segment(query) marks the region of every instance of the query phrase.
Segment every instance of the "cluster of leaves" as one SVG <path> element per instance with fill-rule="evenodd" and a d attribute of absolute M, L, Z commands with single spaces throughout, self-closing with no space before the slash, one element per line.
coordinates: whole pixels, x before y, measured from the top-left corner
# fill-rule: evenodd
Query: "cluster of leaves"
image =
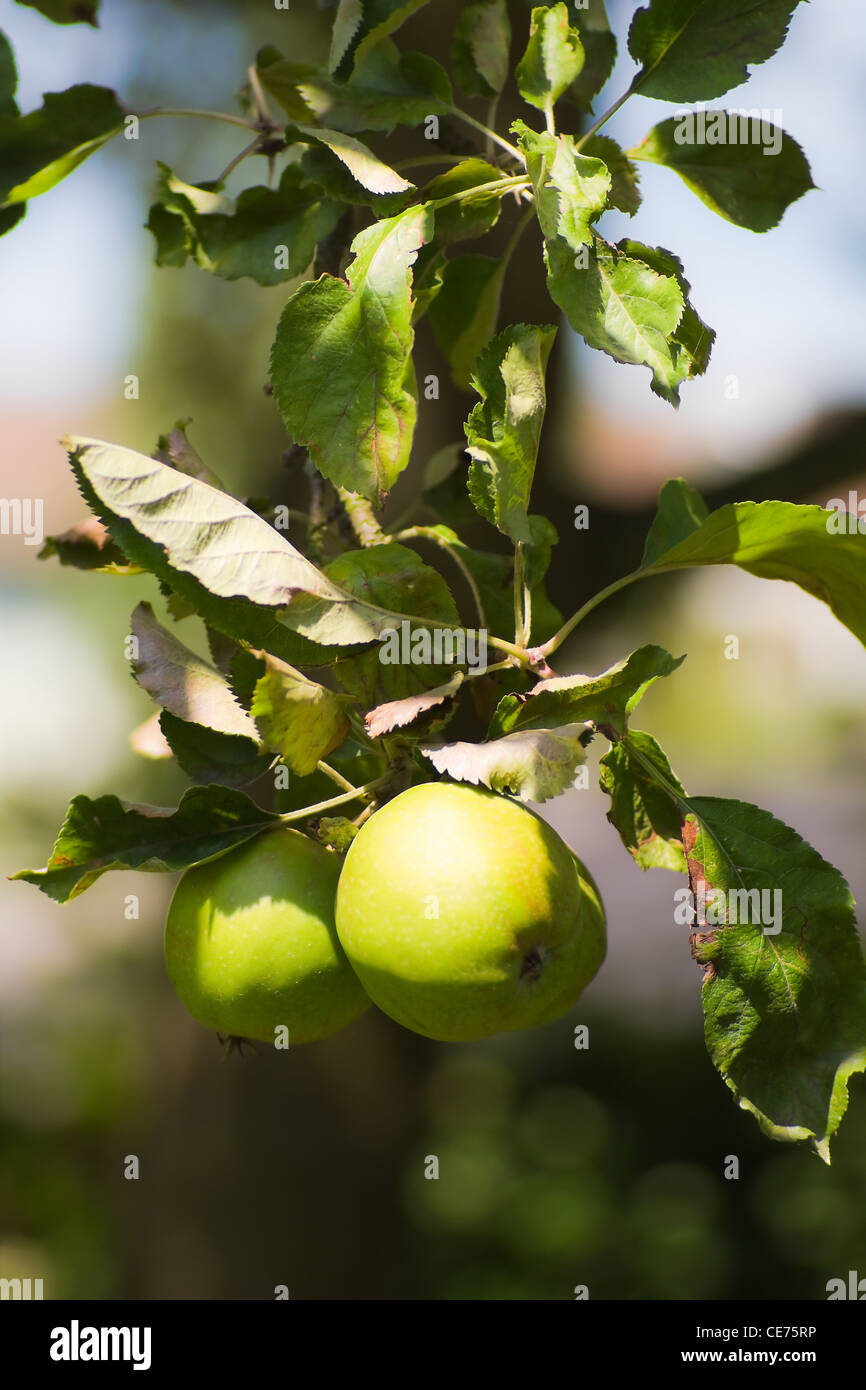
<path fill-rule="evenodd" d="M 612 823 L 638 865 L 688 871 L 692 888 L 758 890 L 785 883 L 783 930 L 771 937 L 757 925 L 693 921 L 692 950 L 702 964 L 708 1050 L 736 1097 L 776 1139 L 811 1139 L 823 1155 L 846 1106 L 848 1075 L 866 1067 L 866 975 L 849 893 L 839 873 L 769 813 L 740 802 L 688 796 L 656 741 L 629 722 L 649 684 L 672 674 L 684 659 L 646 645 L 601 675 L 554 676 L 547 660 L 606 594 L 643 578 L 697 565 L 734 564 L 759 577 L 793 581 L 825 603 L 861 642 L 866 642 L 861 583 L 866 537 L 829 534 L 826 511 L 779 502 L 733 504 L 713 513 L 682 479 L 665 486 L 640 566 L 564 622 L 543 587 L 557 530 L 529 507 L 546 406 L 545 371 L 557 328 L 523 323 L 496 333 L 502 280 L 521 231 L 537 222 L 551 300 L 589 345 L 651 370 L 653 390 L 675 404 L 681 383 L 706 369 L 713 336 L 692 307 L 682 265 L 673 253 L 626 239 L 612 245 L 594 225 L 608 208 L 633 214 L 639 201 L 636 160 L 670 166 L 716 211 L 754 232 L 767 229 L 812 182 L 800 148 L 785 134 L 773 159 L 756 145 L 684 144 L 668 120 L 627 153 L 598 131 L 624 96 L 580 135 L 558 132 L 562 112 L 589 112 L 617 53 L 601 0 L 573 14 L 565 3 L 536 8 L 512 80 L 544 128 L 518 119 L 505 137 L 456 105 L 452 78 L 468 98 L 496 103 L 512 72 L 505 0 L 466 5 L 453 36 L 451 74 L 426 54 L 399 51 L 391 34 L 426 1 L 341 0 L 326 71 L 263 50 L 249 76 L 246 155 L 286 160 L 276 187 L 253 186 L 229 201 L 223 178 L 191 185 L 163 165 L 149 221 L 160 261 L 271 285 L 325 264 L 334 268 L 294 286 L 279 319 L 271 360 L 272 393 L 289 432 L 354 528 L 350 545 L 331 512 L 307 519 L 306 554 L 288 540 L 278 506 L 229 496 L 176 427 L 151 457 L 89 439 L 68 440 L 70 463 L 93 518 L 45 545 L 63 563 L 115 573 L 154 574 L 175 618 L 198 614 L 207 632 L 211 661 L 198 657 L 140 604 L 132 616 L 133 674 L 161 710 L 143 745 L 173 756 L 195 783 L 175 810 L 125 804 L 114 796 L 74 798 L 48 866 L 17 875 L 65 902 L 112 868 L 176 870 L 225 852 L 279 820 L 317 822 L 322 840 L 344 850 L 354 826 L 331 809 L 360 802 L 360 817 L 410 780 L 443 775 L 535 802 L 566 791 L 596 734 L 611 744 L 600 765 Z M 639 68 L 627 92 L 686 103 L 716 99 L 778 49 L 797 1 L 653 0 L 633 17 L 628 47 Z M 1 217 L 12 218 L 120 128 L 129 114 L 101 88 L 72 88 L 23 118 L 14 104 L 15 72 L 8 45 L 0 48 Z M 422 502 L 437 520 L 386 533 L 374 512 L 410 460 L 419 396 L 412 356 L 416 323 L 426 313 L 457 382 L 476 393 L 462 443 L 430 460 Z M 372 148 L 400 124 L 432 133 L 461 118 L 485 136 L 485 148 L 460 156 L 427 142 L 449 167 L 419 190 Z M 436 654 L 424 640 L 445 630 L 456 640 L 484 632 L 498 660 L 487 670 Z M 512 202 L 520 214 L 503 254 L 463 253 L 461 243 L 488 234 Z M 469 547 L 458 533 L 467 512 L 497 531 L 512 553 Z M 293 774 L 268 810 L 242 788 L 283 769 Z M 409 663 L 380 661 L 382 632 L 399 631 L 418 655 Z M 447 743 L 443 733 L 456 712 L 473 714 L 484 736 Z M 461 619 L 460 592 L 472 599 L 472 630 Z M 426 545 L 442 566 L 422 561 L 412 544 Z"/>

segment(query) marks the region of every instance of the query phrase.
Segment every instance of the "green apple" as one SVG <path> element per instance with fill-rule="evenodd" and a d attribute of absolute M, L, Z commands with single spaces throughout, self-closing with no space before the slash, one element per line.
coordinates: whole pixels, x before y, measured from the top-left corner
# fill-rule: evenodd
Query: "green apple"
<path fill-rule="evenodd" d="M 342 1028 L 362 1013 L 370 1002 L 340 947 L 334 924 L 334 900 L 341 859 L 295 830 L 278 827 L 217 858 L 186 870 L 173 896 L 166 923 L 165 956 L 169 976 L 183 1004 L 200 1023 L 223 1034 L 274 1043 L 279 1027 L 287 1027 L 289 1046 L 322 1038 Z"/>
<path fill-rule="evenodd" d="M 442 1041 L 464 1041 L 552 1021 L 569 1010 L 602 964 L 606 947 L 605 917 L 597 888 L 556 832 L 538 816 L 509 798 L 463 784 L 436 782 L 414 786 L 385 805 L 363 825 L 348 851 L 337 890 L 336 925 L 346 955 L 373 1001 L 394 1020 L 415 1031 Z"/>

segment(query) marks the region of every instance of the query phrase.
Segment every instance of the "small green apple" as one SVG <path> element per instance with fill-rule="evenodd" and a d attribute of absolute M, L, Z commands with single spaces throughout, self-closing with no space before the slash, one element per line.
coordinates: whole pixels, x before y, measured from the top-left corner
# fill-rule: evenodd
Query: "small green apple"
<path fill-rule="evenodd" d="M 598 891 L 570 849 L 539 816 L 506 797 L 463 784 L 439 782 L 414 786 L 388 803 L 363 825 L 348 852 L 337 889 L 336 926 L 346 955 L 373 1001 L 396 1021 L 417 1032 L 442 1041 L 464 1041 L 547 1022 L 567 1012 L 602 964 L 606 947 L 605 917 Z"/>
<path fill-rule="evenodd" d="M 334 925 L 334 898 L 342 860 L 294 829 L 280 828 L 265 833 L 218 858 L 187 870 L 178 884 L 169 909 L 165 934 L 165 954 L 168 973 L 183 1004 L 202 1025 L 228 1035 L 274 1042 L 277 1027 L 287 1027 L 289 1046 L 326 1037 L 360 1016 L 370 1002 L 341 949 Z"/>

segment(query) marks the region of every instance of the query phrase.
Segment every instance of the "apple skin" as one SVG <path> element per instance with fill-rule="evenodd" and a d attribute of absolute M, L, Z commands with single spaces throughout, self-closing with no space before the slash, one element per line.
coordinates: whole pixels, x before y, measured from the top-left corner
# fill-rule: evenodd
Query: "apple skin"
<path fill-rule="evenodd" d="M 466 1041 L 549 1022 L 567 1012 L 603 963 L 606 947 L 605 917 L 597 889 L 574 854 L 538 815 L 505 797 L 465 784 L 434 782 L 413 786 L 380 809 L 363 825 L 348 852 L 337 889 L 336 925 L 345 953 L 372 1000 L 395 1021 L 412 1030 L 441 1041 Z"/>
<path fill-rule="evenodd" d="M 178 884 L 169 909 L 165 933 L 165 955 L 168 974 L 184 1006 L 204 1026 L 230 1036 L 275 1042 L 275 1029 L 283 1024 L 289 1031 L 289 1047 L 329 1036 L 358 1017 L 370 1002 L 339 945 L 334 922 L 334 898 L 342 860 L 296 830 L 280 828 L 265 833 L 226 854 L 187 870 Z"/>

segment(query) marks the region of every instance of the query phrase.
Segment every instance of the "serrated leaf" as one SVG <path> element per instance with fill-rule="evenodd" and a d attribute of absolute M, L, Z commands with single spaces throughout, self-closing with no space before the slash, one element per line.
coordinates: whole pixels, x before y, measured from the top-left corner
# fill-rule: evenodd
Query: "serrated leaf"
<path fill-rule="evenodd" d="M 80 83 L 60 93 L 45 94 L 42 108 L 25 116 L 17 116 L 9 110 L 0 115 L 0 206 L 22 203 L 51 189 L 122 128 L 124 113 L 114 92 L 107 88 Z"/>
<path fill-rule="evenodd" d="M 642 66 L 633 86 L 643 95 L 669 101 L 693 102 L 713 99 L 745 81 L 750 73 L 747 65 L 759 64 L 772 56 L 783 43 L 798 0 L 765 0 L 757 5 L 754 0 L 652 0 L 648 7 L 637 10 L 631 24 L 628 41 L 630 54 Z"/>
<path fill-rule="evenodd" d="M 262 749 L 256 738 L 226 733 L 179 718 L 164 708 L 159 715 L 159 727 L 169 752 L 173 754 L 182 770 L 198 785 L 216 784 L 232 787 L 247 785 L 265 773 L 274 760 L 273 754 Z"/>
<path fill-rule="evenodd" d="M 178 718 L 226 734 L 243 736 L 256 742 L 256 726 L 236 699 L 224 677 L 158 624 L 150 605 L 142 601 L 132 613 L 130 632 L 135 639 L 137 654 L 130 660 L 136 680 L 155 702 Z"/>
<path fill-rule="evenodd" d="M 675 275 L 661 273 L 647 263 L 596 237 L 591 247 L 582 248 L 577 257 L 562 238 L 545 242 L 549 292 L 575 329 L 591 347 L 605 352 L 619 362 L 649 366 L 653 374 L 653 390 L 676 403 L 676 390 L 686 366 L 672 340 L 685 309 L 683 292 Z"/>
<path fill-rule="evenodd" d="M 488 733 L 491 738 L 520 729 L 550 727 L 576 721 L 593 722 L 600 727 L 608 727 L 620 734 L 626 730 L 629 716 L 655 680 L 670 674 L 680 666 L 685 657 L 674 658 L 660 646 L 648 645 L 638 649 L 597 677 L 578 675 L 550 678 L 539 683 L 533 690 L 522 696 L 506 695 L 500 702 Z"/>
<path fill-rule="evenodd" d="M 682 382 L 700 375 L 706 371 L 716 335 L 715 331 L 705 324 L 694 309 L 689 298 L 691 287 L 684 274 L 682 262 L 677 256 L 663 248 L 652 248 L 626 237 L 618 243 L 618 250 L 642 262 L 660 274 L 672 277 L 678 283 L 684 302 L 683 314 L 668 341 L 674 368 L 667 381 L 653 380 L 652 391 L 676 406 L 679 399 L 679 387 Z"/>
<path fill-rule="evenodd" d="M 496 336 L 479 358 L 473 384 L 481 398 L 466 422 L 467 450 L 473 460 L 469 477 L 469 493 L 478 511 L 515 542 L 532 542 L 527 512 L 546 405 L 545 370 L 556 332 L 555 328 L 517 325 Z"/>
<path fill-rule="evenodd" d="M 684 872 L 686 863 L 682 842 L 680 807 L 630 750 L 636 747 L 654 766 L 684 797 L 685 792 L 672 770 L 666 756 L 654 738 L 640 731 L 630 730 L 627 739 L 614 744 L 601 760 L 599 778 L 601 788 L 611 797 L 611 805 L 606 817 L 618 831 L 625 846 L 642 870 L 659 867 Z"/>
<path fill-rule="evenodd" d="M 449 681 L 442 685 L 415 695 L 406 696 L 401 699 L 384 703 L 367 712 L 364 717 L 365 728 L 370 737 L 379 737 L 395 729 L 404 727 L 412 723 L 424 713 L 442 704 L 457 693 L 464 679 L 464 672 L 458 671 Z"/>
<path fill-rule="evenodd" d="M 355 258 L 347 271 L 348 282 L 326 275 L 301 287 L 289 300 L 280 319 L 271 357 L 271 378 L 278 407 L 295 442 L 307 446 L 319 471 L 334 483 L 375 501 L 388 492 L 408 462 L 417 411 L 417 392 L 412 355 L 412 268 L 418 249 L 432 234 L 432 213 L 415 207 L 363 230 L 352 243 Z"/>
<path fill-rule="evenodd" d="M 651 567 L 655 561 L 701 526 L 710 513 L 702 496 L 683 477 L 667 481 L 660 490 L 656 515 L 648 533 L 640 568 Z"/>
<path fill-rule="evenodd" d="M 342 80 L 383 40 L 426 4 L 428 0 L 341 0 L 334 23 L 329 66 L 330 71 Z"/>
<path fill-rule="evenodd" d="M 297 94 L 322 125 L 352 134 L 365 131 L 391 131 L 398 126 L 421 126 L 429 115 L 444 115 L 453 108 L 453 94 L 447 73 L 435 59 L 420 53 L 400 53 L 387 42 L 372 50 L 364 62 L 358 64 L 349 82 L 336 82 L 327 74 L 315 72 L 297 75 L 296 86 Z M 262 75 L 265 87 L 281 99 L 273 84 L 280 82 L 285 93 L 289 83 L 287 70 L 294 64 L 276 64 L 265 69 Z"/>
<path fill-rule="evenodd" d="M 508 79 L 511 29 L 506 0 L 482 0 L 463 9 L 456 25 L 451 47 L 451 62 L 457 80 L 466 95 L 485 97 L 489 100 L 501 91 Z"/>
<path fill-rule="evenodd" d="M 156 239 L 156 264 L 180 267 L 190 258 L 201 268 L 230 281 L 247 276 L 262 285 L 274 285 L 301 275 L 313 260 L 317 244 L 332 232 L 343 212 L 340 203 L 314 198 L 297 165 L 286 166 L 277 190 L 257 186 L 242 191 L 235 204 L 179 180 L 166 165 L 160 164 L 159 201 L 151 207 L 147 226 Z"/>
<path fill-rule="evenodd" d="M 602 159 L 576 152 L 573 136 L 533 132 L 522 122 L 515 122 L 511 128 L 517 132 L 519 145 L 526 159 L 528 173 L 533 185 L 537 215 L 546 243 L 559 243 L 576 250 L 593 241 L 591 224 L 605 208 L 611 188 L 611 173 Z"/>
<path fill-rule="evenodd" d="M 299 677 L 298 673 L 271 657 L 267 657 L 265 674 L 258 680 L 252 699 L 251 712 L 264 742 L 279 753 L 291 770 L 302 776 L 312 774 L 321 759 L 343 742 L 349 730 L 349 724 L 342 704 L 333 692 L 322 686 Z"/>
<path fill-rule="evenodd" d="M 420 750 L 440 773 L 446 774 L 457 781 L 488 786 L 491 790 L 510 794 L 525 802 L 542 802 L 560 794 L 572 785 L 577 767 L 585 761 L 586 754 L 581 738 L 587 733 L 584 724 L 571 724 L 552 729 L 523 730 L 485 743 L 459 742 L 437 747 L 428 745 Z"/>
<path fill-rule="evenodd" d="M 864 575 L 866 571 L 866 533 L 836 533 L 837 513 L 814 506 L 804 506 L 778 501 L 732 503 L 709 514 L 697 528 L 662 552 L 658 541 L 650 551 L 651 559 L 642 565 L 641 574 L 656 574 L 693 566 L 731 563 L 758 577 L 791 581 L 829 606 L 839 620 L 866 646 L 866 610 L 862 601 Z"/>
<path fill-rule="evenodd" d="M 829 1141 L 845 1113 L 848 1077 L 866 1069 L 866 970 L 856 928 L 853 899 L 843 877 L 793 830 L 756 805 L 717 798 L 691 798 L 682 830 L 693 898 L 693 955 L 704 967 L 702 991 L 707 1048 L 712 1059 L 742 1107 L 752 1112 L 770 1138 L 787 1141 L 810 1139 L 821 1156 L 829 1163 Z"/>
<path fill-rule="evenodd" d="M 446 582 L 440 574 L 406 546 L 391 542 L 344 554 L 327 566 L 327 575 L 345 591 L 386 608 L 396 609 L 403 604 L 416 616 L 428 619 L 434 633 L 459 630 L 460 622 L 456 605 Z M 385 645 L 389 631 L 398 635 L 401 657 L 403 652 L 404 632 L 403 621 L 393 618 L 382 623 L 377 647 L 340 661 L 335 666 L 335 675 L 344 689 L 366 707 L 422 692 L 443 683 L 454 673 L 451 667 L 431 664 L 423 660 L 426 638 L 420 624 L 407 620 L 406 645 L 411 659 L 414 641 L 418 640 L 415 658 L 407 662 L 384 659 L 391 654 Z"/>
<path fill-rule="evenodd" d="M 777 225 L 788 206 L 814 187 L 808 163 L 799 144 L 782 130 L 761 119 L 722 111 L 701 111 L 666 120 L 653 128 L 641 143 L 628 152 L 632 159 L 659 164 L 672 169 L 707 206 L 729 221 L 756 232 L 764 232 Z"/>
<path fill-rule="evenodd" d="M 445 243 L 478 237 L 489 231 L 498 222 L 503 194 L 492 191 L 470 196 L 470 190 L 501 180 L 500 170 L 483 159 L 473 157 L 464 160 L 431 181 L 424 191 L 425 201 L 432 201 L 447 198 L 459 193 L 466 193 L 465 197 L 435 211 L 435 233 L 438 240 Z"/>
<path fill-rule="evenodd" d="M 639 187 L 639 171 L 616 141 L 605 135 L 594 135 L 582 145 L 582 154 L 601 160 L 609 170 L 611 177 L 608 205 L 632 216 L 637 212 L 641 202 Z"/>
<path fill-rule="evenodd" d="M 122 575 L 133 575 L 146 572 L 142 567 L 131 563 L 118 546 L 114 544 L 106 527 L 92 515 L 65 532 L 55 536 L 48 536 L 37 556 L 41 560 L 57 557 L 61 565 L 89 571 Z"/>
<path fill-rule="evenodd" d="M 477 254 L 467 254 L 448 261 L 443 268 L 441 290 L 429 310 L 429 320 L 436 341 L 449 363 L 455 384 L 463 390 L 470 390 L 479 355 L 495 334 L 499 316 L 505 265 L 504 260 Z"/>
<path fill-rule="evenodd" d="M 17 3 L 37 10 L 55 23 L 62 24 L 86 23 L 96 28 L 98 21 L 99 0 L 16 0 Z"/>
<path fill-rule="evenodd" d="M 341 590 L 268 523 L 232 497 L 151 458 L 120 447 L 84 439 L 66 440 L 74 472 L 86 501 L 107 525 L 112 537 L 130 559 L 151 571 L 221 632 L 257 646 L 296 664 L 322 662 L 321 643 L 346 646 L 375 641 L 382 626 L 395 616 Z M 291 602 L 294 596 L 313 597 L 310 607 Z"/>
<path fill-rule="evenodd" d="M 561 1 L 553 6 L 532 8 L 529 39 L 525 52 L 515 70 L 515 78 L 521 95 L 527 103 L 540 110 L 550 112 L 556 102 L 579 75 L 584 63 L 584 52 L 578 30 L 570 25 L 568 6 Z"/>
<path fill-rule="evenodd" d="M 296 123 L 292 128 L 304 140 L 317 142 L 328 148 L 348 170 L 354 180 L 375 195 L 395 195 L 408 191 L 413 185 L 375 155 L 367 145 L 354 137 L 338 130 Z"/>
<path fill-rule="evenodd" d="M 82 893 L 106 871 L 128 869 L 141 871 L 174 872 L 215 857 L 243 843 L 280 821 L 278 816 L 261 808 L 242 792 L 224 787 L 190 787 L 175 810 L 127 803 L 110 794 L 94 799 L 83 795 L 74 797 L 46 868 L 22 871 L 11 877 L 31 883 L 57 902 L 66 902 Z"/>
<path fill-rule="evenodd" d="M 591 112 L 593 99 L 603 87 L 612 73 L 617 53 L 617 41 L 610 29 L 604 0 L 589 0 L 575 12 L 574 21 L 579 33 L 585 56 L 583 69 L 564 95 L 583 112 Z"/>

